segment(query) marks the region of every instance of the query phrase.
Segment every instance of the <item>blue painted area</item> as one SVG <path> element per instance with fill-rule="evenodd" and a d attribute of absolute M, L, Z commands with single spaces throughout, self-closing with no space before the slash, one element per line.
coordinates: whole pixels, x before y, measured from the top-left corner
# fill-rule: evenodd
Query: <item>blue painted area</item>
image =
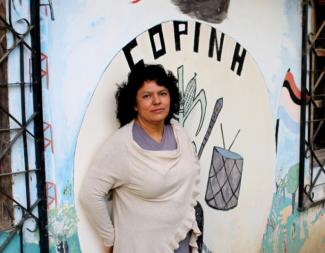
<path fill-rule="evenodd" d="M 278 114 L 279 120 L 280 118 L 279 124 L 285 124 L 285 125 L 293 134 L 297 134 L 297 136 L 300 132 L 300 127 L 299 123 L 293 120 L 292 119 L 288 114 L 286 110 L 283 106 L 280 106 L 278 110 Z"/>
<path fill-rule="evenodd" d="M 90 25 L 94 28 L 96 28 L 100 25 L 105 22 L 105 18 L 103 17 L 101 17 L 96 19 L 92 21 L 91 21 Z"/>
<path fill-rule="evenodd" d="M 300 82 L 301 72 L 300 68 L 301 54 L 301 43 L 296 43 L 301 41 L 301 27 L 296 24 L 301 24 L 301 4 L 297 4 L 297 0 L 287 0 L 283 1 L 284 5 L 284 16 L 287 21 L 287 26 L 285 31 L 284 29 L 284 36 L 287 40 L 287 42 L 283 44 L 281 52 L 281 61 L 286 68 L 290 68 L 293 73 L 294 73 L 298 88 L 300 86 Z"/>
<path fill-rule="evenodd" d="M 10 241 L 9 243 L 1 253 L 16 253 L 21 252 L 20 245 L 20 235 L 18 234 L 16 234 Z M 26 253 L 38 253 L 40 252 L 39 245 L 34 243 L 28 243 L 24 242 L 23 247 L 23 252 Z M 9 235 L 9 233 L 3 232 L 1 233 L 0 234 L 0 247 L 1 247 L 6 239 Z"/>
<path fill-rule="evenodd" d="M 295 164 L 299 161 L 299 135 L 294 133 L 288 128 L 287 128 L 285 124 L 281 124 L 281 120 L 280 122 L 278 132 L 277 156 L 276 167 L 276 180 L 279 180 L 284 178 L 288 172 L 289 168 Z"/>

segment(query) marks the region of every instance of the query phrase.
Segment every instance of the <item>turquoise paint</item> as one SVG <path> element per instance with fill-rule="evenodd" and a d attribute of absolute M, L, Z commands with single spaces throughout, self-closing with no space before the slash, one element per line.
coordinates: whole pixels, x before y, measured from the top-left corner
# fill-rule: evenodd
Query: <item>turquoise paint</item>
<path fill-rule="evenodd" d="M 287 192 L 292 194 L 296 192 L 298 187 L 299 181 L 298 170 L 299 172 L 299 164 L 297 163 L 289 168 L 289 171 L 286 177 L 286 188 Z"/>
<path fill-rule="evenodd" d="M 301 214 L 296 211 L 295 212 L 295 213 L 288 217 L 287 222 L 287 223 L 283 225 L 281 223 L 280 225 L 284 231 L 284 229 L 287 231 L 286 235 L 283 239 L 285 243 L 284 244 L 287 250 L 286 252 L 293 252 L 291 253 L 299 252 L 299 250 L 303 245 L 304 244 L 307 237 L 307 223 L 304 218 L 303 223 L 303 228 L 305 236 L 304 238 L 300 238 L 300 231 L 301 227 L 300 222 L 300 215 L 304 215 L 305 214 Z"/>
<path fill-rule="evenodd" d="M 316 213 L 314 218 L 311 222 L 311 224 L 313 224 L 318 223 L 316 222 L 320 219 L 321 215 L 324 215 L 325 211 L 324 209 L 319 210 L 317 213 Z"/>
<path fill-rule="evenodd" d="M 2 253 L 9 253 L 20 252 L 20 235 L 18 234 L 16 234 L 11 240 Z M 26 253 L 40 253 L 39 245 L 34 243 L 24 243 L 23 248 L 23 252 Z M 1 246 L 8 236 L 10 234 L 6 232 L 2 232 L 1 234 L 0 232 L 0 246 Z"/>
<path fill-rule="evenodd" d="M 273 201 L 271 211 L 268 220 L 268 224 L 264 235 L 262 244 L 263 252 L 267 253 L 282 252 L 295 253 L 300 251 L 306 241 L 309 237 L 309 227 L 320 220 L 321 216 L 325 214 L 325 209 L 323 208 L 318 211 L 314 209 L 307 210 L 303 212 L 298 212 L 296 206 L 292 206 L 293 213 L 288 216 L 285 224 L 281 224 L 281 214 L 283 210 L 289 206 L 293 205 L 294 201 L 293 202 L 294 194 L 290 199 L 290 189 L 293 190 L 295 184 L 287 183 L 290 179 L 296 182 L 295 176 L 296 164 L 290 168 L 288 175 L 285 177 L 287 180 L 282 180 L 278 187 L 276 192 L 273 196 Z M 301 231 L 303 235 L 301 239 Z M 321 242 L 325 243 L 325 239 Z"/>
<path fill-rule="evenodd" d="M 281 196 L 276 192 L 273 197 L 273 202 L 272 211 L 269 217 L 268 222 L 267 228 L 263 238 L 263 252 L 268 253 L 275 253 L 274 248 L 279 252 L 299 252 L 299 250 L 303 245 L 305 241 L 308 236 L 308 225 L 304 213 L 299 213 L 295 210 L 287 219 L 286 223 L 284 224 L 281 223 L 281 214 L 283 209 L 287 207 L 292 205 L 292 199 L 290 198 Z M 301 229 L 300 221 L 300 217 L 302 215 L 304 216 L 303 223 L 303 227 Z M 300 239 L 300 232 L 303 228 L 305 237 Z"/>
<path fill-rule="evenodd" d="M 297 167 L 297 163 L 289 168 L 288 173 L 281 179 L 279 181 L 276 192 L 274 193 L 271 211 L 268 221 L 266 231 L 263 237 L 263 252 L 270 253 L 274 253 L 274 248 L 278 252 L 299 252 L 299 250 L 303 245 L 308 235 L 308 225 L 306 219 L 306 213 L 298 213 L 295 206 L 295 196 L 297 189 L 298 180 Z M 282 211 L 289 206 L 292 206 L 293 213 L 287 217 L 286 223 L 282 225 Z M 300 239 L 300 232 L 303 228 L 305 237 Z M 301 215 L 303 215 L 303 223 L 301 228 Z"/>

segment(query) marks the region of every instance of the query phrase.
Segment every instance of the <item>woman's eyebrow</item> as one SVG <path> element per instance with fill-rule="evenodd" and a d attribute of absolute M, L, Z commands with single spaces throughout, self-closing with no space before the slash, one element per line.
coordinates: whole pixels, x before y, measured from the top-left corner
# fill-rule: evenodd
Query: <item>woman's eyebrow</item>
<path fill-rule="evenodd" d="M 159 92 L 163 92 L 168 91 L 166 92 L 170 91 L 166 88 L 164 88 L 162 89 L 157 91 L 145 90 L 141 92 L 144 93 L 150 93 Z"/>

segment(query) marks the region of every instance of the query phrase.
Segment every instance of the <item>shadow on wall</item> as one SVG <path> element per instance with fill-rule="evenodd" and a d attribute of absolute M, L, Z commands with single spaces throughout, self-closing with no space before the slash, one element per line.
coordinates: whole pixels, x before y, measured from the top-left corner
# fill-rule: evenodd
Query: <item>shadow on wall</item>
<path fill-rule="evenodd" d="M 230 1 L 231 0 L 172 0 L 173 3 L 178 6 L 181 12 L 195 18 L 209 22 L 214 23 L 221 23 L 227 16 L 228 9 Z"/>

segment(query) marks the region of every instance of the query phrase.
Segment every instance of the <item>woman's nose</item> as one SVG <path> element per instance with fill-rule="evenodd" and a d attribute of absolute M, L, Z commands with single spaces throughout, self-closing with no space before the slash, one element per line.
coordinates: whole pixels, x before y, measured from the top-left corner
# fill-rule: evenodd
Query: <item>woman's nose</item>
<path fill-rule="evenodd" d="M 153 104 L 160 104 L 161 102 L 159 95 L 154 95 L 153 98 Z"/>

